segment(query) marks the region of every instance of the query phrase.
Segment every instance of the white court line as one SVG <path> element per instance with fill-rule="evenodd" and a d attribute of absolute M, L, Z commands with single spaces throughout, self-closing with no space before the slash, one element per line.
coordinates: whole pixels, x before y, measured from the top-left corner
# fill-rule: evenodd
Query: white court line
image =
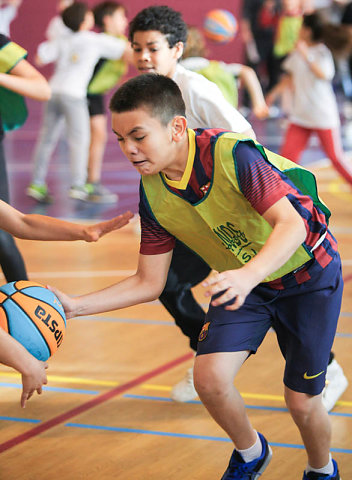
<path fill-rule="evenodd" d="M 29 272 L 28 275 L 31 278 L 65 278 L 70 277 L 70 278 L 105 277 L 124 277 L 132 275 L 136 273 L 136 270 L 132 269 L 128 269 L 124 270 L 117 270 L 87 271 L 67 271 L 45 272 Z M 342 260 L 342 266 L 352 266 L 352 259 Z"/>

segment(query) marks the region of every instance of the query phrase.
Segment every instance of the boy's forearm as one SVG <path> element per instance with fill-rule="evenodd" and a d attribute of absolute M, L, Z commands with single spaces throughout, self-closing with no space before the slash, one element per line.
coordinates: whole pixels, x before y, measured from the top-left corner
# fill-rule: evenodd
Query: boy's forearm
<path fill-rule="evenodd" d="M 136 274 L 121 281 L 102 290 L 79 296 L 74 298 L 75 306 L 74 312 L 72 312 L 72 316 L 82 316 L 101 313 L 120 309 L 157 299 L 161 293 L 162 287 L 147 281 L 144 281 Z"/>
<path fill-rule="evenodd" d="M 26 374 L 28 369 L 29 364 L 32 359 L 32 357 L 26 349 L 18 342 L 12 337 L 4 331 L 5 330 L 0 329 L 0 362 L 8 366 L 13 368 L 22 374 Z"/>
<path fill-rule="evenodd" d="M 166 253 L 157 255 L 140 255 L 138 268 L 136 274 L 126 278 L 120 282 L 98 291 L 72 298 L 51 287 L 55 294 L 56 293 L 64 308 L 68 318 L 79 316 L 95 314 L 119 309 L 154 300 L 160 296 L 165 284 L 172 256 L 172 251 Z"/>
<path fill-rule="evenodd" d="M 303 220 L 294 224 L 290 222 L 277 224 L 274 228 L 266 243 L 258 254 L 254 257 L 242 268 L 252 275 L 254 286 L 262 282 L 265 278 L 273 273 L 284 265 L 296 251 L 306 238 L 306 232 Z"/>
<path fill-rule="evenodd" d="M 85 226 L 69 222 L 63 221 L 50 217 L 44 217 L 41 215 L 33 214 L 29 214 L 24 216 L 22 221 L 17 230 L 13 234 L 17 237 L 25 239 L 40 240 L 60 240 L 64 241 L 79 240 L 86 240 L 85 230 Z"/>

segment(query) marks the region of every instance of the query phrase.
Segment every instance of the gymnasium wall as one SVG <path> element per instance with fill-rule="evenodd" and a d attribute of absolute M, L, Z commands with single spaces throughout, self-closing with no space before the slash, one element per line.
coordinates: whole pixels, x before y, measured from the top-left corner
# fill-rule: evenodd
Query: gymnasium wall
<path fill-rule="evenodd" d="M 33 61 L 37 45 L 44 40 L 44 32 L 49 21 L 56 13 L 56 0 L 23 0 L 22 4 L 19 10 L 18 15 L 11 25 L 11 38 L 28 50 L 29 54 L 28 60 Z M 205 15 L 209 10 L 216 8 L 222 8 L 230 10 L 238 20 L 240 11 L 242 0 L 233 0 L 229 7 L 229 2 L 224 0 L 201 0 L 155 0 L 150 2 L 145 0 L 130 0 L 132 1 L 119 0 L 126 5 L 128 13 L 128 18 L 131 20 L 136 13 L 143 8 L 150 5 L 164 5 L 166 4 L 175 9 L 181 11 L 185 21 L 189 24 L 197 26 L 201 26 Z M 218 45 L 208 43 L 210 58 L 223 60 L 227 62 L 241 62 L 242 56 L 242 46 L 239 34 L 234 41 L 226 45 Z M 88 5 L 93 5 L 100 2 L 98 0 L 87 0 Z M 45 68 L 44 73 L 51 72 Z"/>

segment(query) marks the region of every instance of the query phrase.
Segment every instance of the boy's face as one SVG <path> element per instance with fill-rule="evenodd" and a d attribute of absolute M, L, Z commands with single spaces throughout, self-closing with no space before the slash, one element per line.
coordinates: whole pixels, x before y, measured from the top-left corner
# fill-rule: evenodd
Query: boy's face
<path fill-rule="evenodd" d="M 119 8 L 114 11 L 114 13 L 110 15 L 106 15 L 104 18 L 104 31 L 112 35 L 123 35 L 125 32 L 128 25 L 128 21 L 125 12 L 124 8 Z"/>
<path fill-rule="evenodd" d="M 166 36 L 159 31 L 138 31 L 134 33 L 132 44 L 134 65 L 140 73 L 158 73 L 172 78 L 176 69 L 178 59 L 182 56 L 183 48 L 183 43 L 180 42 L 170 49 Z"/>
<path fill-rule="evenodd" d="M 165 127 L 156 116 L 154 118 L 146 108 L 141 107 L 135 110 L 120 113 L 112 112 L 112 128 L 117 137 L 120 147 L 124 154 L 141 175 L 152 175 L 167 170 L 172 163 L 175 155 L 175 144 L 173 134 L 173 120 Z"/>

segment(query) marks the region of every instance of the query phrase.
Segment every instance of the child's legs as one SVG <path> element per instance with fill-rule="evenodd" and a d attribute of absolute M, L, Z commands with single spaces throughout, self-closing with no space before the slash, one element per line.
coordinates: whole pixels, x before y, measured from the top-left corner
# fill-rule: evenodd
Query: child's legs
<path fill-rule="evenodd" d="M 61 100 L 67 127 L 67 138 L 68 142 L 71 168 L 71 186 L 81 186 L 85 184 L 87 176 L 87 172 L 88 156 L 90 136 L 89 116 L 86 98 L 81 99 L 67 96 L 62 96 Z"/>
<path fill-rule="evenodd" d="M 254 289 L 248 296 L 244 305 L 236 311 L 225 310 L 224 306 L 215 307 L 210 305 L 202 331 L 199 337 L 197 353 L 194 370 L 194 378 L 196 390 L 204 404 L 217 423 L 228 433 L 238 449 L 246 449 L 252 446 L 256 440 L 256 436 L 247 416 L 243 400 L 234 385 L 234 378 L 243 363 L 251 352 L 255 353 L 271 325 L 271 313 L 266 307 L 266 302 L 270 302 L 277 292 L 270 291 L 263 296 Z"/>
<path fill-rule="evenodd" d="M 320 395 L 311 396 L 304 393 L 296 392 L 285 386 L 285 400 L 291 415 L 299 430 L 307 452 L 309 465 L 314 468 L 321 468 L 328 464 L 329 458 L 329 454 L 331 439 L 331 424 L 329 418 L 328 413 L 324 407 Z"/>
<path fill-rule="evenodd" d="M 296 163 L 299 163 L 300 157 L 307 144 L 308 141 L 311 134 L 311 130 L 291 123 L 287 128 L 284 141 L 281 147 L 280 154 L 284 157 Z"/>
<path fill-rule="evenodd" d="M 244 402 L 240 394 L 234 385 L 234 378 L 243 363 L 249 355 L 248 351 L 240 352 L 223 352 L 197 356 L 195 361 L 194 370 L 194 380 L 195 386 L 200 398 L 207 409 L 216 422 L 225 430 L 234 443 L 237 449 L 246 449 L 252 446 L 256 440 L 256 436 L 246 413 Z"/>
<path fill-rule="evenodd" d="M 90 121 L 90 140 L 88 166 L 88 183 L 99 183 L 101 179 L 101 174 L 103 158 L 107 139 L 107 117 L 105 111 L 104 95 L 100 94 L 88 94 L 87 96 Z"/>
<path fill-rule="evenodd" d="M 34 164 L 33 169 L 32 182 L 36 184 L 44 184 L 46 177 L 51 156 L 56 145 L 62 129 L 63 123 L 63 119 L 58 97 L 54 95 L 45 106 L 41 129 L 39 135 L 34 152 L 33 159 Z"/>
<path fill-rule="evenodd" d="M 279 299 L 276 303 L 277 312 L 273 323 L 278 339 L 281 350 L 286 360 L 285 372 L 284 377 L 286 402 L 292 416 L 299 429 L 306 448 L 310 465 L 316 468 L 320 468 L 328 464 L 330 440 L 330 426 L 328 417 L 321 401 L 321 393 L 325 385 L 325 376 L 340 310 L 343 286 L 340 258 L 337 254 L 323 271 L 315 275 L 309 280 L 301 285 L 283 291 Z"/>
<path fill-rule="evenodd" d="M 101 172 L 104 152 L 107 139 L 107 120 L 106 115 L 102 114 L 98 115 L 90 116 L 90 136 L 91 134 L 89 151 L 88 172 L 88 183 L 99 183 L 101 179 Z"/>
<path fill-rule="evenodd" d="M 352 168 L 351 161 L 349 165 L 348 165 L 343 149 L 341 139 L 340 131 L 337 127 L 336 129 L 317 129 L 316 132 L 318 136 L 321 143 L 323 149 L 333 164 L 336 170 L 347 180 L 352 183 Z"/>

